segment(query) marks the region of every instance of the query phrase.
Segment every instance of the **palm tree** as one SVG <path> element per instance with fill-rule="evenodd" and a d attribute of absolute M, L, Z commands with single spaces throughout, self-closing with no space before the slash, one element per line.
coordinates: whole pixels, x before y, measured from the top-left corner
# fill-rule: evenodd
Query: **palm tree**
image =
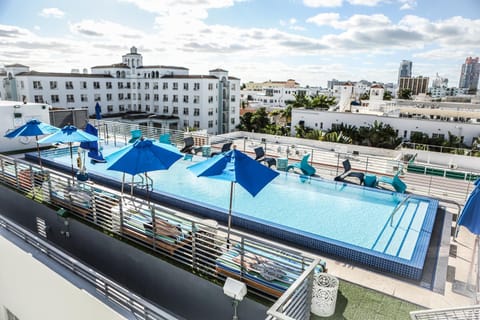
<path fill-rule="evenodd" d="M 334 97 L 330 97 L 326 95 L 318 95 L 312 98 L 310 108 L 315 109 L 328 109 L 332 106 L 336 104 L 336 100 Z"/>
<path fill-rule="evenodd" d="M 303 94 L 294 94 L 295 100 L 291 101 L 290 101 L 286 104 L 290 106 L 293 108 L 310 108 L 311 102 L 311 100 L 307 95 Z"/>

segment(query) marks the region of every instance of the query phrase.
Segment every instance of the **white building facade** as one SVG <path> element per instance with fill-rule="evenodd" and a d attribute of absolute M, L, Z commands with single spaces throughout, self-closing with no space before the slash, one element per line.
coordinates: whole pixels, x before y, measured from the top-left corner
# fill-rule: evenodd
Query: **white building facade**
<path fill-rule="evenodd" d="M 21 65 L 6 65 L 1 75 L 0 98 L 5 99 L 43 103 L 60 108 L 88 108 L 90 116 L 95 114 L 95 106 L 97 102 L 101 105 L 104 116 L 128 112 L 145 112 L 152 115 L 171 117 L 175 121 L 169 121 L 169 129 L 184 130 L 188 128 L 203 129 L 212 134 L 219 134 L 233 131 L 239 123 L 240 95 L 240 78 L 228 76 L 228 71 L 220 69 L 210 70 L 209 75 L 189 75 L 189 69 L 182 67 L 155 65 L 144 67 L 142 55 L 138 53 L 136 48 L 132 47 L 129 53 L 122 56 L 122 63 L 91 67 L 91 73 L 58 73 L 29 71 L 29 67 Z"/>

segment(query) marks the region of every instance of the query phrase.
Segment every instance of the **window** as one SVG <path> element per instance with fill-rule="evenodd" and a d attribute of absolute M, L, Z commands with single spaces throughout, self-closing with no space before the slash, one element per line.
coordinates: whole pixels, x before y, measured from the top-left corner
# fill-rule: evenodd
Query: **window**
<path fill-rule="evenodd" d="M 65 84 L 66 89 L 70 89 L 69 90 L 73 89 L 73 85 L 72 81 L 67 81 Z"/>
<path fill-rule="evenodd" d="M 87 94 L 81 94 L 81 100 L 80 98 L 81 102 L 88 102 L 88 99 Z"/>
<path fill-rule="evenodd" d="M 189 110 L 186 106 L 184 109 L 183 107 L 183 115 L 189 115 Z"/>
<path fill-rule="evenodd" d="M 168 112 L 169 108 L 168 106 L 163 106 L 163 113 L 168 113 L 169 111 Z"/>
<path fill-rule="evenodd" d="M 113 112 L 113 105 L 108 105 L 107 108 L 107 112 Z"/>
<path fill-rule="evenodd" d="M 194 123 L 193 127 L 196 128 L 200 128 L 200 121 L 194 121 Z"/>
<path fill-rule="evenodd" d="M 156 105 L 154 107 L 154 113 L 158 113 L 159 111 L 159 107 L 160 106 Z"/>
<path fill-rule="evenodd" d="M 154 94 L 153 97 L 154 102 L 155 101 L 159 101 L 159 94 Z"/>
<path fill-rule="evenodd" d="M 148 112 L 150 112 L 150 105 L 146 105 L 145 107 L 145 111 Z"/>
<path fill-rule="evenodd" d="M 183 89 L 185 90 L 189 90 L 189 83 L 183 83 Z"/>
<path fill-rule="evenodd" d="M 145 88 L 145 89 L 149 89 L 149 83 L 147 82 L 144 84 Z"/>
<path fill-rule="evenodd" d="M 188 103 L 189 99 L 189 96 L 185 95 L 183 97 L 183 101 L 184 103 Z"/>
<path fill-rule="evenodd" d="M 235 112 L 235 107 L 231 107 L 231 113 L 234 114 Z"/>
<path fill-rule="evenodd" d="M 57 81 L 50 81 L 50 89 L 54 90 L 57 89 Z"/>
<path fill-rule="evenodd" d="M 213 103 L 213 96 L 208 96 L 208 103 Z"/>
<path fill-rule="evenodd" d="M 173 90 L 178 90 L 178 84 L 179 83 L 175 82 L 173 84 Z"/>
<path fill-rule="evenodd" d="M 142 94 L 138 93 L 138 98 L 139 102 L 141 99 L 141 95 Z"/>
<path fill-rule="evenodd" d="M 118 96 L 118 100 L 123 100 L 124 98 L 124 94 L 123 93 L 119 93 Z"/>
<path fill-rule="evenodd" d="M 154 90 L 158 90 L 158 86 L 159 88 L 158 82 L 154 82 L 153 84 L 153 88 Z"/>
<path fill-rule="evenodd" d="M 213 116 L 213 108 L 209 108 L 208 111 L 208 116 Z"/>
<path fill-rule="evenodd" d="M 188 128 L 189 126 L 189 121 L 188 120 L 184 120 L 183 123 L 184 128 Z"/>
<path fill-rule="evenodd" d="M 132 83 L 133 89 L 136 89 L 136 83 L 134 82 Z"/>
<path fill-rule="evenodd" d="M 194 96 L 193 103 L 198 104 L 200 99 L 200 97 L 198 96 Z"/>
<path fill-rule="evenodd" d="M 125 106 L 123 105 L 119 105 L 119 110 L 120 112 L 124 112 L 125 110 Z"/>
<path fill-rule="evenodd" d="M 99 102 L 97 101 L 101 101 L 101 95 L 99 94 L 95 94 L 94 97 L 94 101 Z"/>
<path fill-rule="evenodd" d="M 236 84 L 232 84 L 231 86 L 231 90 L 236 90 Z"/>
<path fill-rule="evenodd" d="M 107 95 L 106 93 L 106 97 L 107 101 L 111 101 L 112 99 L 112 94 L 108 93 Z"/>
<path fill-rule="evenodd" d="M 96 81 L 92 83 L 94 84 L 93 85 L 94 89 L 100 89 L 100 82 Z"/>
<path fill-rule="evenodd" d="M 194 90 L 196 91 L 200 89 L 200 83 L 194 83 Z"/>
<path fill-rule="evenodd" d="M 208 90 L 213 90 L 213 83 L 209 83 L 208 86 Z"/>
<path fill-rule="evenodd" d="M 43 103 L 43 96 L 41 95 L 35 95 L 34 98 L 34 102 L 37 103 Z"/>
<path fill-rule="evenodd" d="M 43 88 L 40 81 L 33 81 L 33 88 L 35 89 L 39 89 L 39 90 L 43 89 Z"/>
<path fill-rule="evenodd" d="M 118 82 L 118 83 L 117 86 L 118 84 L 118 89 L 123 89 L 123 82 Z"/>
<path fill-rule="evenodd" d="M 87 89 L 87 82 L 85 81 L 81 81 L 80 84 L 80 89 Z"/>
<path fill-rule="evenodd" d="M 173 97 L 172 101 L 174 102 L 178 102 L 178 95 L 173 95 Z"/>
<path fill-rule="evenodd" d="M 21 89 L 24 89 L 24 81 L 22 80 L 21 79 L 20 84 Z"/>
<path fill-rule="evenodd" d="M 163 102 L 168 102 L 168 96 L 169 95 L 165 94 L 163 96 Z"/>
<path fill-rule="evenodd" d="M 164 89 L 168 89 L 168 82 L 163 82 L 163 84 L 162 88 Z"/>
<path fill-rule="evenodd" d="M 231 118 L 231 124 L 235 124 L 235 118 Z"/>
<path fill-rule="evenodd" d="M 208 128 L 213 128 L 213 120 L 209 120 L 208 123 Z"/>
<path fill-rule="evenodd" d="M 231 95 L 231 102 L 235 102 L 236 100 L 236 99 L 235 95 Z"/>
<path fill-rule="evenodd" d="M 67 95 L 67 103 L 71 103 L 75 102 L 74 97 L 74 95 Z"/>
<path fill-rule="evenodd" d="M 198 108 L 194 108 L 194 116 L 199 116 L 200 114 L 200 109 Z"/>
<path fill-rule="evenodd" d="M 173 109 L 172 114 L 173 114 L 177 115 L 178 113 L 178 107 L 173 107 Z"/>
<path fill-rule="evenodd" d="M 131 86 L 130 82 L 127 82 L 126 84 L 126 88 L 129 89 L 131 88 Z"/>
<path fill-rule="evenodd" d="M 59 96 L 57 95 L 51 95 L 51 103 L 58 103 L 59 101 Z"/>
<path fill-rule="evenodd" d="M 112 89 L 112 83 L 110 82 L 106 82 L 106 88 L 108 89 Z"/>
<path fill-rule="evenodd" d="M 145 94 L 145 99 L 146 101 L 150 100 L 150 94 L 146 93 L 148 94 Z"/>

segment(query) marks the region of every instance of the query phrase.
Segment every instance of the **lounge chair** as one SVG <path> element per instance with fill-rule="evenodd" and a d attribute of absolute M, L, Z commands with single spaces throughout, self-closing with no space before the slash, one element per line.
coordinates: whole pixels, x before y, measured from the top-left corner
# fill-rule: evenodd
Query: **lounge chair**
<path fill-rule="evenodd" d="M 342 164 L 344 168 L 344 172 L 333 179 L 336 181 L 343 181 L 348 177 L 354 177 L 359 179 L 359 184 L 365 183 L 364 182 L 364 174 L 365 173 L 352 171 L 351 165 L 349 159 L 347 159 L 342 162 Z"/>
<path fill-rule="evenodd" d="M 141 139 L 142 134 L 141 130 L 137 129 L 135 130 L 131 130 L 131 137 L 129 141 L 127 142 L 129 143 L 133 143 L 139 139 L 140 137 Z"/>
<path fill-rule="evenodd" d="M 163 143 L 171 145 L 175 145 L 173 142 L 172 144 L 171 137 L 170 133 L 166 133 L 161 135 L 160 134 L 159 141 L 161 143 Z"/>
<path fill-rule="evenodd" d="M 185 137 L 184 140 L 184 147 L 179 151 L 182 153 L 191 153 L 194 148 L 194 141 L 193 137 Z"/>
<path fill-rule="evenodd" d="M 399 178 L 398 173 L 392 177 L 383 176 L 378 179 L 378 184 L 382 183 L 391 185 L 395 190 L 396 192 L 403 193 L 407 190 L 407 185 Z"/>
<path fill-rule="evenodd" d="M 266 156 L 265 152 L 262 146 L 261 146 L 254 149 L 256 156 L 255 160 L 259 162 L 263 162 L 267 163 L 268 167 L 270 167 L 273 165 L 277 166 L 276 165 L 276 160 L 275 158 L 267 157 Z"/>
<path fill-rule="evenodd" d="M 232 142 L 228 142 L 223 144 L 220 152 L 213 152 L 211 155 L 212 157 L 229 151 L 230 150 L 233 143 Z"/>
<path fill-rule="evenodd" d="M 294 168 L 300 169 L 303 174 L 307 176 L 311 176 L 315 174 L 316 173 L 316 169 L 308 163 L 308 161 L 310 154 L 305 154 L 302 159 L 301 162 L 292 164 L 287 166 L 287 172 L 291 169 L 296 169 Z"/>

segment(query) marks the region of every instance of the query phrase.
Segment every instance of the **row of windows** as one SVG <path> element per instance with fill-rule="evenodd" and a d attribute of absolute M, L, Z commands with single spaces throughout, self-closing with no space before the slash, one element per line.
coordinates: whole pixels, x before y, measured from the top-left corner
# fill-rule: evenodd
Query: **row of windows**
<path fill-rule="evenodd" d="M 119 101 L 126 100 L 142 100 L 142 94 L 138 93 L 138 95 L 135 93 L 118 93 L 117 97 Z M 151 95 L 147 93 L 144 96 L 144 100 L 147 101 L 153 100 L 154 101 L 160 101 L 159 94 L 155 94 Z M 43 95 L 34 95 L 35 102 L 40 103 L 45 103 Z M 60 99 L 59 100 L 59 95 L 51 95 L 50 98 L 51 103 L 58 103 Z M 80 94 L 80 102 L 88 102 L 88 94 Z M 73 94 L 67 94 L 67 102 L 75 102 L 75 98 Z M 92 101 L 98 102 L 102 101 L 101 94 L 94 94 L 94 100 Z M 200 96 L 193 96 L 192 102 L 195 104 L 200 104 Z M 113 96 L 110 92 L 105 95 L 107 101 L 113 101 Z M 178 95 L 173 95 L 171 100 L 174 104 L 179 102 Z M 188 95 L 183 95 L 183 103 L 189 103 L 190 99 Z M 162 100 L 164 102 L 169 102 L 169 96 L 165 94 Z M 215 97 L 211 96 L 208 96 L 208 103 L 213 103 Z M 236 100 L 234 95 L 231 95 L 231 101 L 234 102 Z"/>
<path fill-rule="evenodd" d="M 141 89 L 141 82 L 125 82 L 118 82 L 117 85 L 118 89 Z M 33 81 L 33 88 L 37 90 L 43 90 L 42 81 Z M 58 89 L 58 81 L 49 81 L 49 86 L 52 91 Z M 65 89 L 72 90 L 74 89 L 73 81 L 65 81 Z M 79 88 L 82 89 L 88 89 L 88 81 L 80 81 Z M 101 83 L 97 81 L 93 81 L 93 89 L 101 89 Z M 179 82 L 172 82 L 172 90 L 178 90 L 179 86 Z M 196 82 L 193 85 L 193 90 L 196 91 L 200 90 L 200 83 Z M 112 82 L 105 82 L 105 89 L 113 89 Z M 185 82 L 183 84 L 183 90 L 188 91 L 191 83 Z M 153 90 L 157 90 L 159 87 L 159 82 L 153 82 L 152 85 Z M 164 90 L 169 88 L 169 82 L 164 82 L 162 87 Z M 150 83 L 145 81 L 144 85 L 144 89 L 150 89 Z M 208 89 L 209 91 L 213 90 L 213 83 L 208 83 Z M 231 84 L 231 90 L 236 90 L 236 84 Z M 24 84 L 21 80 L 21 88 L 24 89 Z M 218 84 L 216 84 L 216 88 L 218 89 Z"/>

